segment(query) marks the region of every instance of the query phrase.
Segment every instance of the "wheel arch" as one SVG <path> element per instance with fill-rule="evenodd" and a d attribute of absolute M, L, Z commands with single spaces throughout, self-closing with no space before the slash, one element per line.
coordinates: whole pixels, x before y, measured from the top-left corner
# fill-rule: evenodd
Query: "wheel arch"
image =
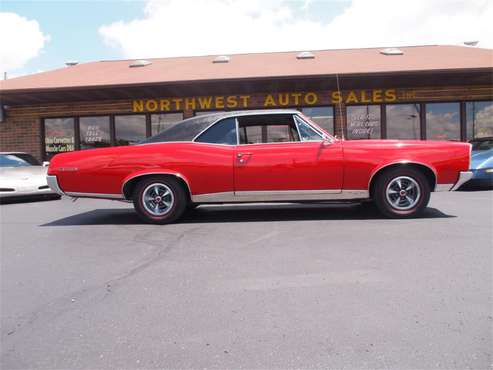
<path fill-rule="evenodd" d="M 413 168 L 423 173 L 427 180 L 430 186 L 430 190 L 434 192 L 437 182 L 437 175 L 436 170 L 432 167 L 428 165 L 422 163 L 409 161 L 403 161 L 399 162 L 396 162 L 384 165 L 375 170 L 371 176 L 369 182 L 368 186 L 370 197 L 373 197 L 373 193 L 375 184 L 377 179 L 384 173 L 389 170 L 397 168 Z"/>
<path fill-rule="evenodd" d="M 122 190 L 123 197 L 127 200 L 132 199 L 132 194 L 135 187 L 138 182 L 145 178 L 158 176 L 169 177 L 176 179 L 183 186 L 186 191 L 188 198 L 191 199 L 191 188 L 189 182 L 186 177 L 179 173 L 174 171 L 153 171 L 151 172 L 146 172 L 134 174 L 130 175 L 123 181 Z"/>

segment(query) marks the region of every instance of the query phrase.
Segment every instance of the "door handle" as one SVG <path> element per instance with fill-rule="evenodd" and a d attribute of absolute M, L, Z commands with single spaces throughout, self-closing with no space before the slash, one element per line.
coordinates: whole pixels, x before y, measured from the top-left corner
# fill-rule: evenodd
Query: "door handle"
<path fill-rule="evenodd" d="M 244 156 L 248 156 L 253 154 L 251 153 L 238 153 L 236 154 L 237 158 L 242 158 Z"/>
<path fill-rule="evenodd" d="M 252 153 L 237 153 L 236 155 L 237 159 L 240 164 L 245 164 L 247 160 L 243 157 L 248 157 L 252 155 Z"/>

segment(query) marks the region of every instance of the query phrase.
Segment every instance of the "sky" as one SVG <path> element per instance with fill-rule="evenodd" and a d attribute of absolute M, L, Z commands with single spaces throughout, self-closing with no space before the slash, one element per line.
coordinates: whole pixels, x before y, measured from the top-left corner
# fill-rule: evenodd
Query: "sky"
<path fill-rule="evenodd" d="M 34 0 L 0 0 L 0 73 L 7 72 L 9 78 L 63 67 L 66 61 L 82 62 L 119 59 L 141 59 L 157 57 L 228 54 L 258 52 L 441 44 L 461 44 L 466 41 L 479 41 L 478 47 L 493 48 L 493 1 L 489 0 L 218 0 L 94 0 L 81 1 L 61 0 L 54 1 Z"/>

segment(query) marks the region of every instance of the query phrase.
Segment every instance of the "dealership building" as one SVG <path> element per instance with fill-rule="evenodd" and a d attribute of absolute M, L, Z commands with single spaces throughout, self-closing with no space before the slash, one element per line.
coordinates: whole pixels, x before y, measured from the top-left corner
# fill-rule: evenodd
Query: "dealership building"
<path fill-rule="evenodd" d="M 48 159 L 56 153 L 117 145 L 130 145 L 159 132 L 185 118 L 217 111 L 292 108 L 299 109 L 330 133 L 349 140 L 374 139 L 468 140 L 480 137 L 493 136 L 493 51 L 473 46 L 424 46 L 267 53 L 132 60 L 101 61 L 80 64 L 70 63 L 60 69 L 1 81 L 0 151 L 21 151 L 31 153 L 39 159 Z"/>

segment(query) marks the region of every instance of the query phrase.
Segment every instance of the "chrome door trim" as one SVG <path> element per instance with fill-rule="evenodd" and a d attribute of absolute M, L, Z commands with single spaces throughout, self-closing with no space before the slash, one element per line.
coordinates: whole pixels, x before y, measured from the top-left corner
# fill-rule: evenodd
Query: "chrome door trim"
<path fill-rule="evenodd" d="M 195 203 L 218 203 L 223 202 L 227 203 L 242 202 L 262 202 L 285 201 L 295 201 L 318 200 L 322 201 L 329 200 L 340 200 L 363 199 L 369 199 L 369 194 L 368 190 L 361 190 L 357 189 L 353 190 L 329 189 L 331 190 L 294 190 L 272 191 L 251 191 L 223 192 L 193 195 L 191 200 Z"/>

